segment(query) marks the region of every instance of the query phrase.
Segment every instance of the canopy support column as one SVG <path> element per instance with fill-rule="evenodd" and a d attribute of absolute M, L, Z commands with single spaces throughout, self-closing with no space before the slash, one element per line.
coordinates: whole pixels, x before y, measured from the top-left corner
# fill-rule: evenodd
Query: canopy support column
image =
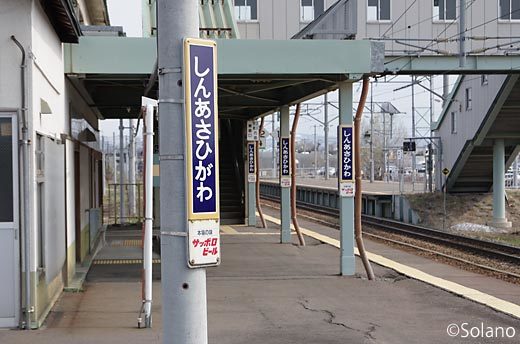
<path fill-rule="evenodd" d="M 512 223 L 507 220 L 505 212 L 505 154 L 504 139 L 498 139 L 494 141 L 493 152 L 493 221 L 489 224 L 493 227 L 502 228 L 512 228 Z"/>
<path fill-rule="evenodd" d="M 281 169 L 280 174 L 280 197 L 280 208 L 281 232 L 280 243 L 291 243 L 291 230 L 290 226 L 291 222 L 290 187 L 290 173 L 286 177 Z M 282 155 L 283 145 L 282 141 L 286 139 L 289 143 L 290 131 L 289 127 L 290 123 L 290 114 L 289 105 L 281 106 L 280 117 L 280 138 L 279 143 L 280 155 L 280 168 L 283 168 L 284 153 Z M 288 184 L 283 182 L 288 178 L 289 182 Z M 287 164 L 289 164 L 288 160 Z"/>
<path fill-rule="evenodd" d="M 354 275 L 355 271 L 354 240 L 354 197 L 339 196 L 340 222 L 340 275 Z M 339 86 L 339 125 L 352 125 L 353 121 L 353 114 L 352 110 L 353 106 L 353 102 L 352 83 L 348 82 L 342 82 Z M 341 141 L 338 136 L 338 153 L 340 150 Z M 341 171 L 338 171 L 338 176 L 341 176 Z"/>

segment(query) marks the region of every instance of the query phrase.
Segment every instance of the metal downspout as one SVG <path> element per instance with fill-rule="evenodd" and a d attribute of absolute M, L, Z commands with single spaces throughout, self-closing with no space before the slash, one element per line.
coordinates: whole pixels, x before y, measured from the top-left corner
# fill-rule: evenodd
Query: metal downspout
<path fill-rule="evenodd" d="M 291 218 L 301 246 L 305 246 L 305 241 L 300 229 L 299 224 L 297 219 L 296 202 L 296 191 L 297 187 L 296 182 L 296 164 L 295 147 L 296 131 L 300 115 L 301 105 L 299 102 L 296 107 L 296 110 L 290 137 L 291 142 L 290 146 L 291 152 L 290 156 L 291 158 Z"/>
<path fill-rule="evenodd" d="M 30 221 L 29 216 L 29 170 L 28 147 L 30 143 L 28 137 L 27 114 L 26 95 L 25 97 L 26 87 L 25 83 L 26 75 L 26 54 L 25 50 L 19 41 L 12 34 L 11 38 L 20 50 L 22 54 L 21 69 L 21 89 L 22 93 L 21 97 L 22 129 L 22 139 L 20 143 L 22 145 L 23 177 L 23 228 L 24 226 L 23 246 L 25 277 L 25 329 L 30 329 L 31 320 L 29 315 L 33 312 L 30 288 L 30 251 L 29 228 Z"/>
<path fill-rule="evenodd" d="M 356 114 L 354 121 L 354 145 L 355 153 L 354 151 L 355 185 L 355 231 L 355 238 L 358 249 L 369 280 L 374 280 L 375 277 L 371 266 L 366 254 L 365 248 L 362 236 L 361 216 L 362 204 L 362 188 L 361 167 L 360 144 L 361 121 L 363 110 L 365 105 L 368 92 L 369 80 L 366 75 L 363 79 L 363 87 Z"/>

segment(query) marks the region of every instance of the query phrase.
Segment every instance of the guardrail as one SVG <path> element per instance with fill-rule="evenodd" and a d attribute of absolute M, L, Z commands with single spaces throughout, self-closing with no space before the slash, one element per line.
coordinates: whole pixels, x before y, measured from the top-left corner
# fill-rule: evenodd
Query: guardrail
<path fill-rule="evenodd" d="M 298 184 L 296 194 L 296 202 L 301 205 L 313 206 L 324 209 L 339 209 L 339 201 L 338 192 L 335 188 L 319 187 L 299 185 Z M 278 183 L 264 181 L 260 183 L 260 195 L 279 199 L 280 195 L 280 187 Z"/>
<path fill-rule="evenodd" d="M 389 218 L 408 223 L 418 223 L 418 218 L 411 208 L 405 197 L 400 195 L 380 194 L 375 194 L 367 193 L 362 195 L 362 214 L 377 216 L 378 217 Z M 336 215 L 339 208 L 339 198 L 337 188 L 309 185 L 297 185 L 296 200 L 298 206 L 302 208 L 306 208 L 330 215 Z M 278 183 L 264 180 L 260 184 L 260 196 L 274 201 L 279 201 L 280 197 L 280 187 Z"/>

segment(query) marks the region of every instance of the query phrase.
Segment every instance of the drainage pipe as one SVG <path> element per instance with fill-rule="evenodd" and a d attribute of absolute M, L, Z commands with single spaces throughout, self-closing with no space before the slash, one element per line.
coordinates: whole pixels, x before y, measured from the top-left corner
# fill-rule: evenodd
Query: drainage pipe
<path fill-rule="evenodd" d="M 358 249 L 369 280 L 373 280 L 375 277 L 371 266 L 366 254 L 366 252 L 362 236 L 361 216 L 362 202 L 362 189 L 361 166 L 360 142 L 361 120 L 368 92 L 369 84 L 370 84 L 369 79 L 366 75 L 363 79 L 363 87 L 354 122 L 354 149 L 355 183 L 355 238 Z"/>
<path fill-rule="evenodd" d="M 259 214 L 262 224 L 262 228 L 267 228 L 266 221 L 261 207 L 260 200 L 260 170 L 259 145 L 259 141 L 255 141 L 255 155 L 256 163 L 255 161 L 256 169 L 256 202 L 257 210 Z M 264 118 L 266 117 L 262 117 L 261 120 L 259 131 L 259 133 L 262 133 L 264 129 Z"/>
<path fill-rule="evenodd" d="M 297 219 L 296 202 L 296 191 L 297 187 L 296 182 L 296 164 L 295 147 L 296 131 L 300 115 L 301 104 L 297 103 L 295 115 L 291 132 L 291 142 L 290 146 L 291 152 L 290 157 L 291 155 L 291 218 L 301 246 L 305 246 L 305 241 L 303 236 L 300 230 L 299 224 Z"/>
<path fill-rule="evenodd" d="M 151 327 L 152 286 L 152 254 L 153 206 L 153 129 L 154 105 L 148 104 L 144 115 L 145 123 L 144 129 L 145 143 L 145 175 L 145 230 L 143 244 L 144 290 L 144 299 L 145 327 Z"/>
<path fill-rule="evenodd" d="M 30 329 L 32 308 L 30 274 L 30 236 L 29 223 L 30 225 L 29 211 L 30 207 L 29 202 L 29 147 L 30 142 L 28 134 L 27 115 L 26 92 L 26 53 L 21 43 L 12 34 L 11 38 L 20 50 L 22 55 L 21 67 L 21 96 L 22 132 L 21 149 L 23 165 L 22 169 L 23 177 L 23 229 L 24 233 L 23 238 L 24 267 L 25 271 L 25 279 L 24 283 L 25 293 L 25 329 Z"/>

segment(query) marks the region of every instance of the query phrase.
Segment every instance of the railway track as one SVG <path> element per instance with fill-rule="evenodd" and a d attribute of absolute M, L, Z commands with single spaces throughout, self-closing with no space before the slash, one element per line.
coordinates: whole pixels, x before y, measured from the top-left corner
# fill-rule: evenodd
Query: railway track
<path fill-rule="evenodd" d="M 513 265 L 520 266 L 520 248 L 490 241 L 477 239 L 442 231 L 372 216 L 362 215 L 363 224 L 376 230 L 364 231 L 364 235 L 377 239 L 442 257 L 466 265 L 470 265 L 478 269 L 497 274 L 516 280 L 520 280 L 520 274 L 491 266 L 484 264 L 475 262 L 470 259 L 455 256 L 430 247 L 425 247 L 419 244 L 411 243 L 400 239 L 407 238 L 417 241 L 453 249 L 500 263 L 504 262 Z M 338 209 L 325 207 L 297 201 L 297 207 L 302 210 L 332 218 L 336 218 L 340 215 Z M 278 198 L 273 196 L 261 195 L 263 199 L 278 202 Z M 338 226 L 332 219 L 328 221 L 322 219 L 318 221 L 329 225 Z M 395 235 L 390 239 L 388 235 Z"/>

